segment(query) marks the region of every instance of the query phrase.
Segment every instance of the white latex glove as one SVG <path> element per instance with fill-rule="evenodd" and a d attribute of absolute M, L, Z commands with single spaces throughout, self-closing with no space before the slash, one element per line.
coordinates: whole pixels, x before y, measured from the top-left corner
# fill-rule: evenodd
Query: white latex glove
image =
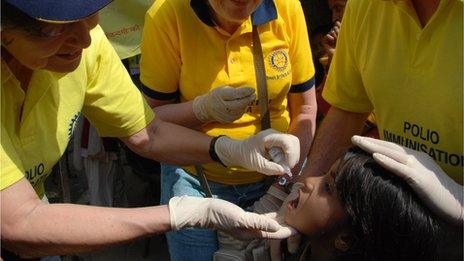
<path fill-rule="evenodd" d="M 235 88 L 228 86 L 219 87 L 206 94 L 196 97 L 193 102 L 193 111 L 198 120 L 204 123 L 215 121 L 222 123 L 230 123 L 240 118 L 245 112 L 248 106 L 256 97 L 254 88 L 246 87 Z"/>
<path fill-rule="evenodd" d="M 463 187 L 450 178 L 435 162 L 429 155 L 390 142 L 359 136 L 352 136 L 352 143 L 373 154 L 374 159 L 382 166 L 405 180 L 415 191 L 428 207 L 438 215 L 447 220 L 462 225 L 464 220 L 463 209 Z"/>
<path fill-rule="evenodd" d="M 277 147 L 281 149 L 285 156 L 287 166 L 294 167 L 298 162 L 300 154 L 300 150 L 299 139 L 294 135 L 280 133 L 272 129 L 268 129 L 241 141 L 231 139 L 225 136 L 218 138 L 215 144 L 215 151 L 222 163 L 229 167 L 240 166 L 251 170 L 255 170 L 266 175 L 282 175 L 286 172 L 285 167 L 269 160 L 268 150 L 272 147 Z"/>
<path fill-rule="evenodd" d="M 275 215 L 276 220 L 281 224 L 283 228 L 276 232 L 272 233 L 268 233 L 267 237 L 272 238 L 276 233 L 281 238 L 287 238 L 287 248 L 290 253 L 295 253 L 299 247 L 301 239 L 301 235 L 293 228 L 285 224 L 285 216 L 288 202 L 292 201 L 298 197 L 300 188 L 304 187 L 303 183 L 298 182 L 293 185 L 290 194 L 286 198 L 281 206 L 280 210 Z M 269 240 L 270 251 L 271 261 L 280 261 L 282 258 L 281 248 L 281 244 L 282 240 Z"/>
<path fill-rule="evenodd" d="M 229 202 L 220 199 L 210 198 L 201 198 L 195 197 L 184 196 L 180 197 L 174 197 L 170 199 L 169 204 L 171 227 L 174 231 L 190 227 L 213 228 L 221 230 L 238 238 L 246 239 L 258 237 L 262 237 L 267 238 L 267 232 L 278 232 L 282 227 L 272 218 L 267 216 L 245 211 L 241 208 Z"/>

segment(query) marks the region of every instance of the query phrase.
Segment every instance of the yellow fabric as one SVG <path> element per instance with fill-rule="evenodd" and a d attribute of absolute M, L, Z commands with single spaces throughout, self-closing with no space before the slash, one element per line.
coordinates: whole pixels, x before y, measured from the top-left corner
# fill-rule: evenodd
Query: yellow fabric
<path fill-rule="evenodd" d="M 350 0 L 347 5 L 337 45 L 336 53 L 332 62 L 323 96 L 332 105 L 345 110 L 355 112 L 369 112 L 375 107 L 376 120 L 381 138 L 430 154 L 452 179 L 462 184 L 464 159 L 463 152 L 463 1 L 441 1 L 437 10 L 423 30 L 414 11 L 405 1 L 372 1 Z"/>
<path fill-rule="evenodd" d="M 189 1 L 181 0 L 157 0 L 147 13 L 141 47 L 141 81 L 149 88 L 159 93 L 172 94 L 179 90 L 181 101 L 189 101 L 218 87 L 226 85 L 237 87 L 249 86 L 256 88 L 252 51 L 252 26 L 250 18 L 232 35 L 217 27 L 211 27 L 201 22 L 189 5 Z M 286 133 L 290 121 L 287 105 L 287 95 L 291 86 L 308 82 L 314 75 L 314 71 L 304 17 L 299 0 L 275 0 L 279 18 L 259 27 L 267 78 L 269 102 L 272 128 Z M 260 130 L 258 105 L 256 100 L 248 109 L 244 116 L 232 123 L 223 125 L 217 123 L 206 126 L 203 131 L 212 136 L 225 135 L 238 139 L 244 139 Z M 205 164 L 204 169 L 209 180 L 229 184 L 241 184 L 259 181 L 264 177 L 260 174 L 242 169 L 226 168 L 219 164 Z M 195 173 L 193 166 L 185 169 L 191 173 Z"/>
<path fill-rule="evenodd" d="M 143 29 L 144 15 L 155 0 L 133 0 L 129 1 L 125 0 L 115 0 L 101 10 L 99 11 L 100 19 L 100 24 L 109 40 L 121 59 L 123 59 L 140 54 L 140 45 L 142 30 Z"/>
<path fill-rule="evenodd" d="M 2 59 L 1 116 L 1 156 L 0 189 L 2 190 L 25 177 L 29 180 L 40 197 L 44 195 L 43 184 L 45 178 L 64 152 L 71 136 L 75 122 L 81 110 L 98 130 L 101 136 L 110 136 L 119 137 L 128 136 L 141 130 L 152 121 L 154 117 L 153 113 L 138 90 L 132 83 L 118 57 L 107 40 L 99 26 L 91 32 L 92 42 L 91 46 L 83 51 L 81 63 L 75 71 L 67 74 L 63 74 L 42 70 L 38 70 L 34 72 L 26 94 L 21 88 L 19 82 Z"/>

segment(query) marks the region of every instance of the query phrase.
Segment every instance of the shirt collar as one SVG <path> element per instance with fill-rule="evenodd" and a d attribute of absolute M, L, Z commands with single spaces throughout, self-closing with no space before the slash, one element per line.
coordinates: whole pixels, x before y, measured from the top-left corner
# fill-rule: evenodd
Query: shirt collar
<path fill-rule="evenodd" d="M 12 77 L 14 77 L 13 74 L 9 68 L 6 62 L 2 59 L 1 60 L 1 80 L 2 86 Z"/>
<path fill-rule="evenodd" d="M 255 11 L 252 13 L 251 18 L 254 25 L 259 25 L 264 24 L 277 18 L 277 12 L 275 4 L 273 0 L 262 0 L 262 1 Z M 215 26 L 213 19 L 208 7 L 207 0 L 191 0 L 190 5 L 199 19 L 204 23 L 209 26 Z"/>
<path fill-rule="evenodd" d="M 251 15 L 252 19 L 253 25 L 261 25 L 269 22 L 270 21 L 275 20 L 277 17 L 277 12 L 275 4 L 273 0 L 262 0 L 261 4 L 258 7 Z"/>

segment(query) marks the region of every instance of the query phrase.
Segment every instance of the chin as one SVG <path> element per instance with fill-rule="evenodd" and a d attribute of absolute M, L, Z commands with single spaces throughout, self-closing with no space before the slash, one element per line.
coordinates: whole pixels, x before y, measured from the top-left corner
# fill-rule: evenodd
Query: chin
<path fill-rule="evenodd" d="M 66 63 L 49 63 L 46 67 L 45 69 L 51 71 L 59 73 L 68 73 L 72 72 L 78 68 L 80 64 L 81 58 L 80 56 L 79 59 L 77 59 L 74 61 Z"/>
<path fill-rule="evenodd" d="M 296 227 L 294 226 L 298 224 L 295 224 L 294 219 L 296 218 L 292 217 L 292 215 L 288 213 L 287 212 L 284 219 L 285 221 L 285 223 L 293 227 Z"/>

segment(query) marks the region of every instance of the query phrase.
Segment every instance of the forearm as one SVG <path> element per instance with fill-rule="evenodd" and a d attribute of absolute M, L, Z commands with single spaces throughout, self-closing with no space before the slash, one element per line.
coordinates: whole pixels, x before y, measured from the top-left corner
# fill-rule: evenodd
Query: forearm
<path fill-rule="evenodd" d="M 163 233 L 171 229 L 168 208 L 164 206 L 128 209 L 108 208 L 90 206 L 66 204 L 46 204 L 39 200 L 30 186 L 28 181 L 24 179 L 6 190 L 2 191 L 2 225 L 2 242 L 4 247 L 21 255 L 32 257 L 36 256 L 57 255 L 96 250 L 111 245 L 126 242 L 138 238 L 159 233 Z M 29 191 L 21 192 L 28 186 L 31 194 L 24 196 Z"/>
<path fill-rule="evenodd" d="M 28 216 L 26 220 L 17 226 L 16 236 L 11 241 L 2 239 L 7 247 L 11 244 L 13 251 L 29 256 L 36 256 L 59 255 L 72 253 L 93 251 L 110 245 L 122 243 L 142 237 L 154 234 L 163 233 L 170 230 L 169 213 L 167 206 L 131 209 L 124 209 L 106 208 L 65 204 L 54 204 L 50 205 L 42 204 L 34 209 Z"/>
<path fill-rule="evenodd" d="M 187 102 L 171 104 L 167 104 L 153 108 L 157 116 L 161 119 L 165 121 L 193 129 L 199 130 L 203 123 L 197 119 L 194 113 L 192 107 L 192 101 Z"/>
<path fill-rule="evenodd" d="M 303 111 L 294 118 L 293 117 L 288 130 L 288 134 L 292 134 L 299 138 L 300 144 L 300 159 L 298 163 L 292 170 L 293 173 L 299 173 L 300 170 L 304 161 L 307 157 L 309 153 L 310 148 L 313 141 L 316 128 L 316 118 L 317 106 L 316 108 L 309 106 L 303 106 L 302 109 Z"/>
<path fill-rule="evenodd" d="M 330 167 L 348 147 L 352 146 L 350 139 L 352 136 L 360 133 L 367 117 L 369 113 L 354 113 L 331 107 L 328 114 L 324 119 L 316 134 L 315 139 L 310 151 L 308 159 L 308 163 L 299 180 L 303 180 L 305 177 L 312 176 L 319 176 L 326 172 Z"/>
<path fill-rule="evenodd" d="M 147 158 L 162 162 L 173 164 L 184 165 L 199 164 L 213 162 L 209 154 L 209 149 L 212 137 L 206 135 L 196 131 L 177 125 L 163 121 L 156 117 L 151 124 L 133 136 L 122 138 L 123 141 L 135 152 Z"/>
<path fill-rule="evenodd" d="M 309 153 L 309 150 L 313 141 L 316 128 L 316 124 L 317 106 L 315 90 L 314 86 L 309 90 L 302 94 L 289 94 L 288 98 L 289 100 L 289 104 L 291 121 L 289 126 L 288 133 L 295 135 L 300 140 L 300 158 L 298 164 L 291 171 L 296 174 L 300 172 L 301 168 Z"/>
<path fill-rule="evenodd" d="M 158 117 L 164 121 L 169 122 L 186 127 L 193 129 L 198 129 L 202 126 L 202 122 L 196 118 L 192 108 L 192 101 L 185 102 L 181 103 L 177 103 L 176 100 L 168 100 L 166 101 L 153 99 L 145 95 L 145 98 L 150 106 L 152 107 Z"/>

